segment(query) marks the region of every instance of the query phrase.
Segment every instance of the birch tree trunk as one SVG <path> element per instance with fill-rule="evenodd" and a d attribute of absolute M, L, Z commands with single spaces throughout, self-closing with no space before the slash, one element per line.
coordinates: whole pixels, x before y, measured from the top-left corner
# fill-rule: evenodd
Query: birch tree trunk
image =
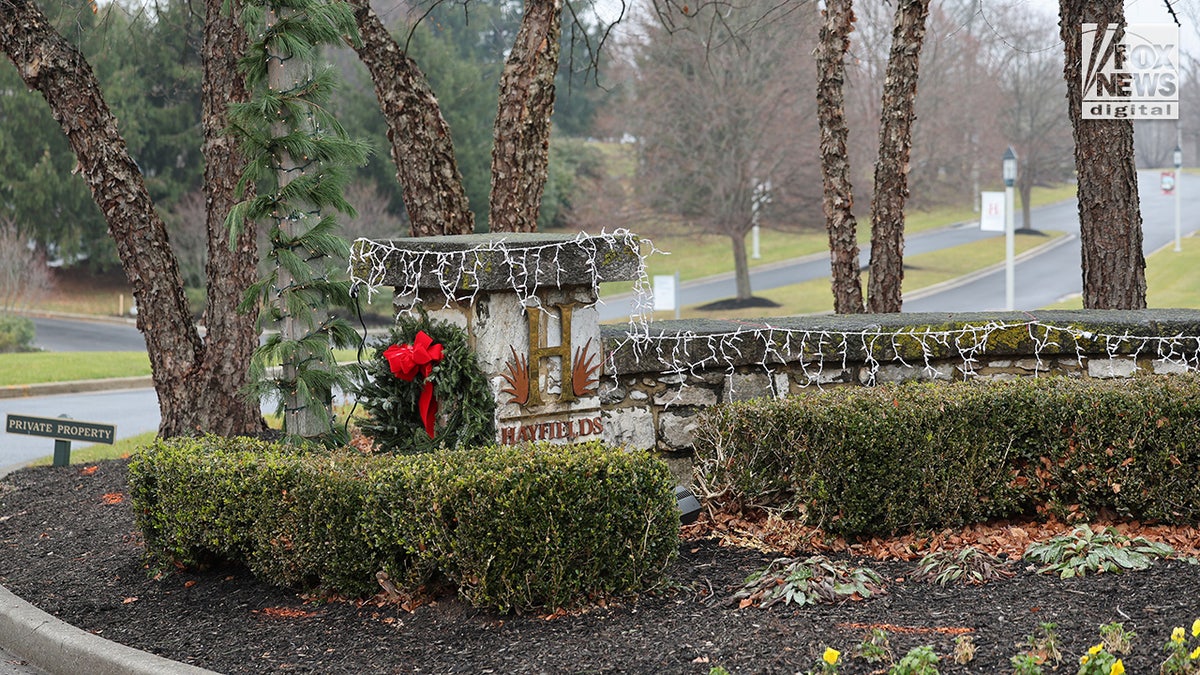
<path fill-rule="evenodd" d="M 875 168 L 875 189 L 871 206 L 872 235 L 868 289 L 868 308 L 873 313 L 900 312 L 902 305 L 904 209 L 909 192 L 907 180 L 911 147 L 911 130 L 914 119 L 919 67 L 919 58 L 925 35 L 930 0 L 897 0 L 892 42 L 881 101 L 881 117 L 879 137 L 879 155 Z"/>
<path fill-rule="evenodd" d="M 845 57 L 850 45 L 849 35 L 853 30 L 854 15 L 851 0 L 827 0 L 823 23 L 820 30 L 816 54 L 818 72 L 817 97 L 823 191 L 823 207 L 830 246 L 834 311 L 839 314 L 863 313 L 864 309 L 857 239 L 857 223 L 852 211 L 853 199 L 847 143 L 848 133 L 844 111 Z"/>
<path fill-rule="evenodd" d="M 187 382 L 197 404 L 183 407 L 173 420 L 164 416 L 160 434 L 173 436 L 202 430 L 220 435 L 252 434 L 266 429 L 258 401 L 241 394 L 248 381 L 250 358 L 259 341 L 255 315 L 237 310 L 248 287 L 257 280 L 257 244 L 253 229 L 244 231 L 232 245 L 225 219 L 236 200 L 233 194 L 245 162 L 234 140 L 227 135 L 229 103 L 248 100 L 248 93 L 237 70 L 237 61 L 245 50 L 247 39 L 236 15 L 222 12 L 223 0 L 206 0 L 206 19 L 203 51 L 202 120 L 204 139 L 207 252 L 207 306 L 204 319 L 206 334 L 199 364 Z"/>
<path fill-rule="evenodd" d="M 1090 309 L 1140 309 L 1146 307 L 1146 286 L 1142 228 L 1133 143 L 1133 126 L 1130 120 L 1082 120 L 1081 39 L 1082 23 L 1113 24 L 1124 24 L 1123 0 L 1060 0 L 1060 29 L 1065 51 L 1064 75 L 1068 91 L 1068 112 L 1073 128 L 1075 144 L 1075 162 L 1078 181 L 1078 204 L 1081 232 L 1083 305 Z"/>
<path fill-rule="evenodd" d="M 394 40 L 366 0 L 351 0 L 362 43 L 354 48 L 370 73 L 388 131 L 392 157 L 411 224 L 411 236 L 471 233 L 474 228 L 474 215 L 470 209 L 457 162 L 449 128 L 441 113 L 438 102 L 424 74 Z"/>
<path fill-rule="evenodd" d="M 177 261 L 169 245 L 166 228 L 155 211 L 140 171 L 130 156 L 116 121 L 103 97 L 93 71 L 78 50 L 59 35 L 32 0 L 5 0 L 4 12 L 0 12 L 0 47 L 13 63 L 26 85 L 42 93 L 78 159 L 80 172 L 105 218 L 123 269 L 139 308 L 137 323 L 145 337 L 162 418 L 161 432 L 171 435 L 221 429 L 227 412 L 215 398 L 196 392 L 206 378 L 197 376 L 206 349 L 192 321 Z M 222 370 L 226 367 L 212 364 L 210 370 Z"/>
<path fill-rule="evenodd" d="M 492 159 L 492 179 L 489 210 L 489 229 L 494 232 L 531 232 L 536 230 L 538 213 L 546 181 L 549 156 L 548 152 L 555 95 L 554 81 L 558 66 L 563 0 L 526 0 L 524 17 L 501 77 Z"/>

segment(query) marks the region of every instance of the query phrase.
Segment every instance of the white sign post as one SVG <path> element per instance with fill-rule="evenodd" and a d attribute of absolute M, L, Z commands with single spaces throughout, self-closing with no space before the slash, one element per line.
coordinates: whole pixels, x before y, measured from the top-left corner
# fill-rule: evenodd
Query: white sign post
<path fill-rule="evenodd" d="M 676 319 L 680 318 L 680 308 L 678 302 L 678 272 L 674 275 L 655 275 L 653 281 L 653 311 L 667 311 L 674 310 Z"/>
<path fill-rule="evenodd" d="M 1006 228 L 1005 212 L 1006 208 L 1004 192 L 981 192 L 981 212 L 980 227 L 981 231 L 996 232 L 1004 232 Z"/>

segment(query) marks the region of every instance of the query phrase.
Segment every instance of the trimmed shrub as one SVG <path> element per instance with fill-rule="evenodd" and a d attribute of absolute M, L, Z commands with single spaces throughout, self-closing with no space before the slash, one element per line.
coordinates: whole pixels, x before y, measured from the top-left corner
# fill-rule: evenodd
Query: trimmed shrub
<path fill-rule="evenodd" d="M 1176 523 L 1200 523 L 1200 428 L 1200 379 L 1190 375 L 1106 381 L 1054 377 L 947 383 L 920 383 L 830 390 L 777 401 L 760 400 L 716 407 L 702 417 L 696 443 L 698 470 L 707 488 L 719 498 L 788 509 L 831 531 L 849 535 L 881 534 L 952 526 L 1044 511 L 1069 519 L 1094 517 L 1104 511 L 1129 518 Z"/>
<path fill-rule="evenodd" d="M 456 584 L 470 603 L 502 610 L 568 606 L 592 596 L 631 594 L 657 584 L 678 546 L 679 516 L 668 468 L 648 453 L 631 453 L 594 443 L 572 446 L 537 445 L 436 452 L 411 456 L 366 456 L 351 451 L 310 453 L 244 439 L 205 438 L 158 441 L 139 452 L 130 463 L 131 494 L 148 552 L 160 566 L 201 564 L 213 560 L 243 561 L 260 577 L 272 583 L 361 595 L 378 591 L 376 572 L 383 571 L 399 583 L 419 584 L 439 574 Z"/>
<path fill-rule="evenodd" d="M 31 351 L 35 336 L 35 326 L 32 320 L 25 317 L 0 313 L 0 353 Z"/>

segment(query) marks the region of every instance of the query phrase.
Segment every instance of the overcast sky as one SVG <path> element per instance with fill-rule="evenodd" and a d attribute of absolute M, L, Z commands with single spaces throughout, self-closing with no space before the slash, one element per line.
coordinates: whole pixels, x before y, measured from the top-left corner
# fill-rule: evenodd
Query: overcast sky
<path fill-rule="evenodd" d="M 1167 9 L 1164 0 L 1125 0 L 1126 21 L 1133 23 L 1175 23 Z M 1183 48 L 1193 54 L 1200 50 L 1200 33 L 1191 22 L 1191 17 L 1198 15 L 1194 10 L 1200 7 L 1200 0 L 1171 0 L 1171 5 L 1175 7 L 1180 22 L 1181 40 Z M 1032 10 L 1041 12 L 1056 23 L 1058 14 L 1058 0 L 1016 0 L 1016 4 L 1028 6 Z M 984 12 L 989 3 L 996 0 L 978 0 Z"/>
<path fill-rule="evenodd" d="M 1167 13 L 1166 3 L 1161 0 L 1125 0 L 1125 20 L 1134 23 L 1171 23 L 1171 15 Z M 1058 0 L 1025 0 L 1031 5 L 1035 5 L 1053 14 L 1058 15 Z M 1198 0 L 1171 0 L 1171 4 L 1181 8 L 1185 5 L 1195 5 Z M 1184 12 L 1180 11 L 1179 21 L 1185 20 Z"/>
<path fill-rule="evenodd" d="M 1126 20 L 1135 23 L 1173 23 L 1163 0 L 1126 0 L 1125 5 Z M 1019 0 L 1020 4 L 1025 4 L 1040 11 L 1056 17 L 1058 13 L 1058 0 Z M 1182 30 L 1186 31 L 1190 28 L 1187 24 L 1187 13 L 1181 10 L 1186 6 L 1196 6 L 1200 0 L 1171 0 L 1171 4 L 1176 7 L 1181 22 L 1185 22 Z M 980 0 L 984 3 L 989 0 Z"/>

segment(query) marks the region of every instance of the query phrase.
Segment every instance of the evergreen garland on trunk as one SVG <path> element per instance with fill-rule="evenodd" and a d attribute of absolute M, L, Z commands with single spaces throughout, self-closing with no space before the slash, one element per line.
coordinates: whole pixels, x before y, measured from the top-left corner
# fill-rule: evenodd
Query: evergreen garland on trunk
<path fill-rule="evenodd" d="M 348 388 L 348 377 L 336 364 L 331 349 L 357 344 L 357 335 L 349 323 L 326 312 L 329 306 L 352 307 L 349 285 L 334 265 L 348 256 L 348 244 L 337 235 L 334 213 L 355 214 L 344 195 L 349 166 L 366 162 L 367 146 L 350 138 L 326 106 L 335 81 L 331 68 L 313 69 L 321 45 L 358 39 L 350 6 L 335 0 L 247 0 L 241 14 L 252 42 L 239 64 L 252 95 L 251 101 L 231 106 L 230 117 L 234 133 L 240 138 L 248 166 L 238 185 L 238 199 L 243 199 L 253 185 L 258 195 L 235 205 L 227 221 L 235 240 L 242 229 L 262 221 L 269 226 L 270 248 L 266 256 L 274 263 L 266 275 L 248 290 L 242 309 L 260 308 L 259 326 L 278 325 L 281 329 L 255 351 L 251 369 L 251 394 L 277 396 L 287 436 L 330 440 L 336 435 L 329 397 L 334 387 Z M 281 375 L 267 376 L 267 367 L 281 365 Z"/>

